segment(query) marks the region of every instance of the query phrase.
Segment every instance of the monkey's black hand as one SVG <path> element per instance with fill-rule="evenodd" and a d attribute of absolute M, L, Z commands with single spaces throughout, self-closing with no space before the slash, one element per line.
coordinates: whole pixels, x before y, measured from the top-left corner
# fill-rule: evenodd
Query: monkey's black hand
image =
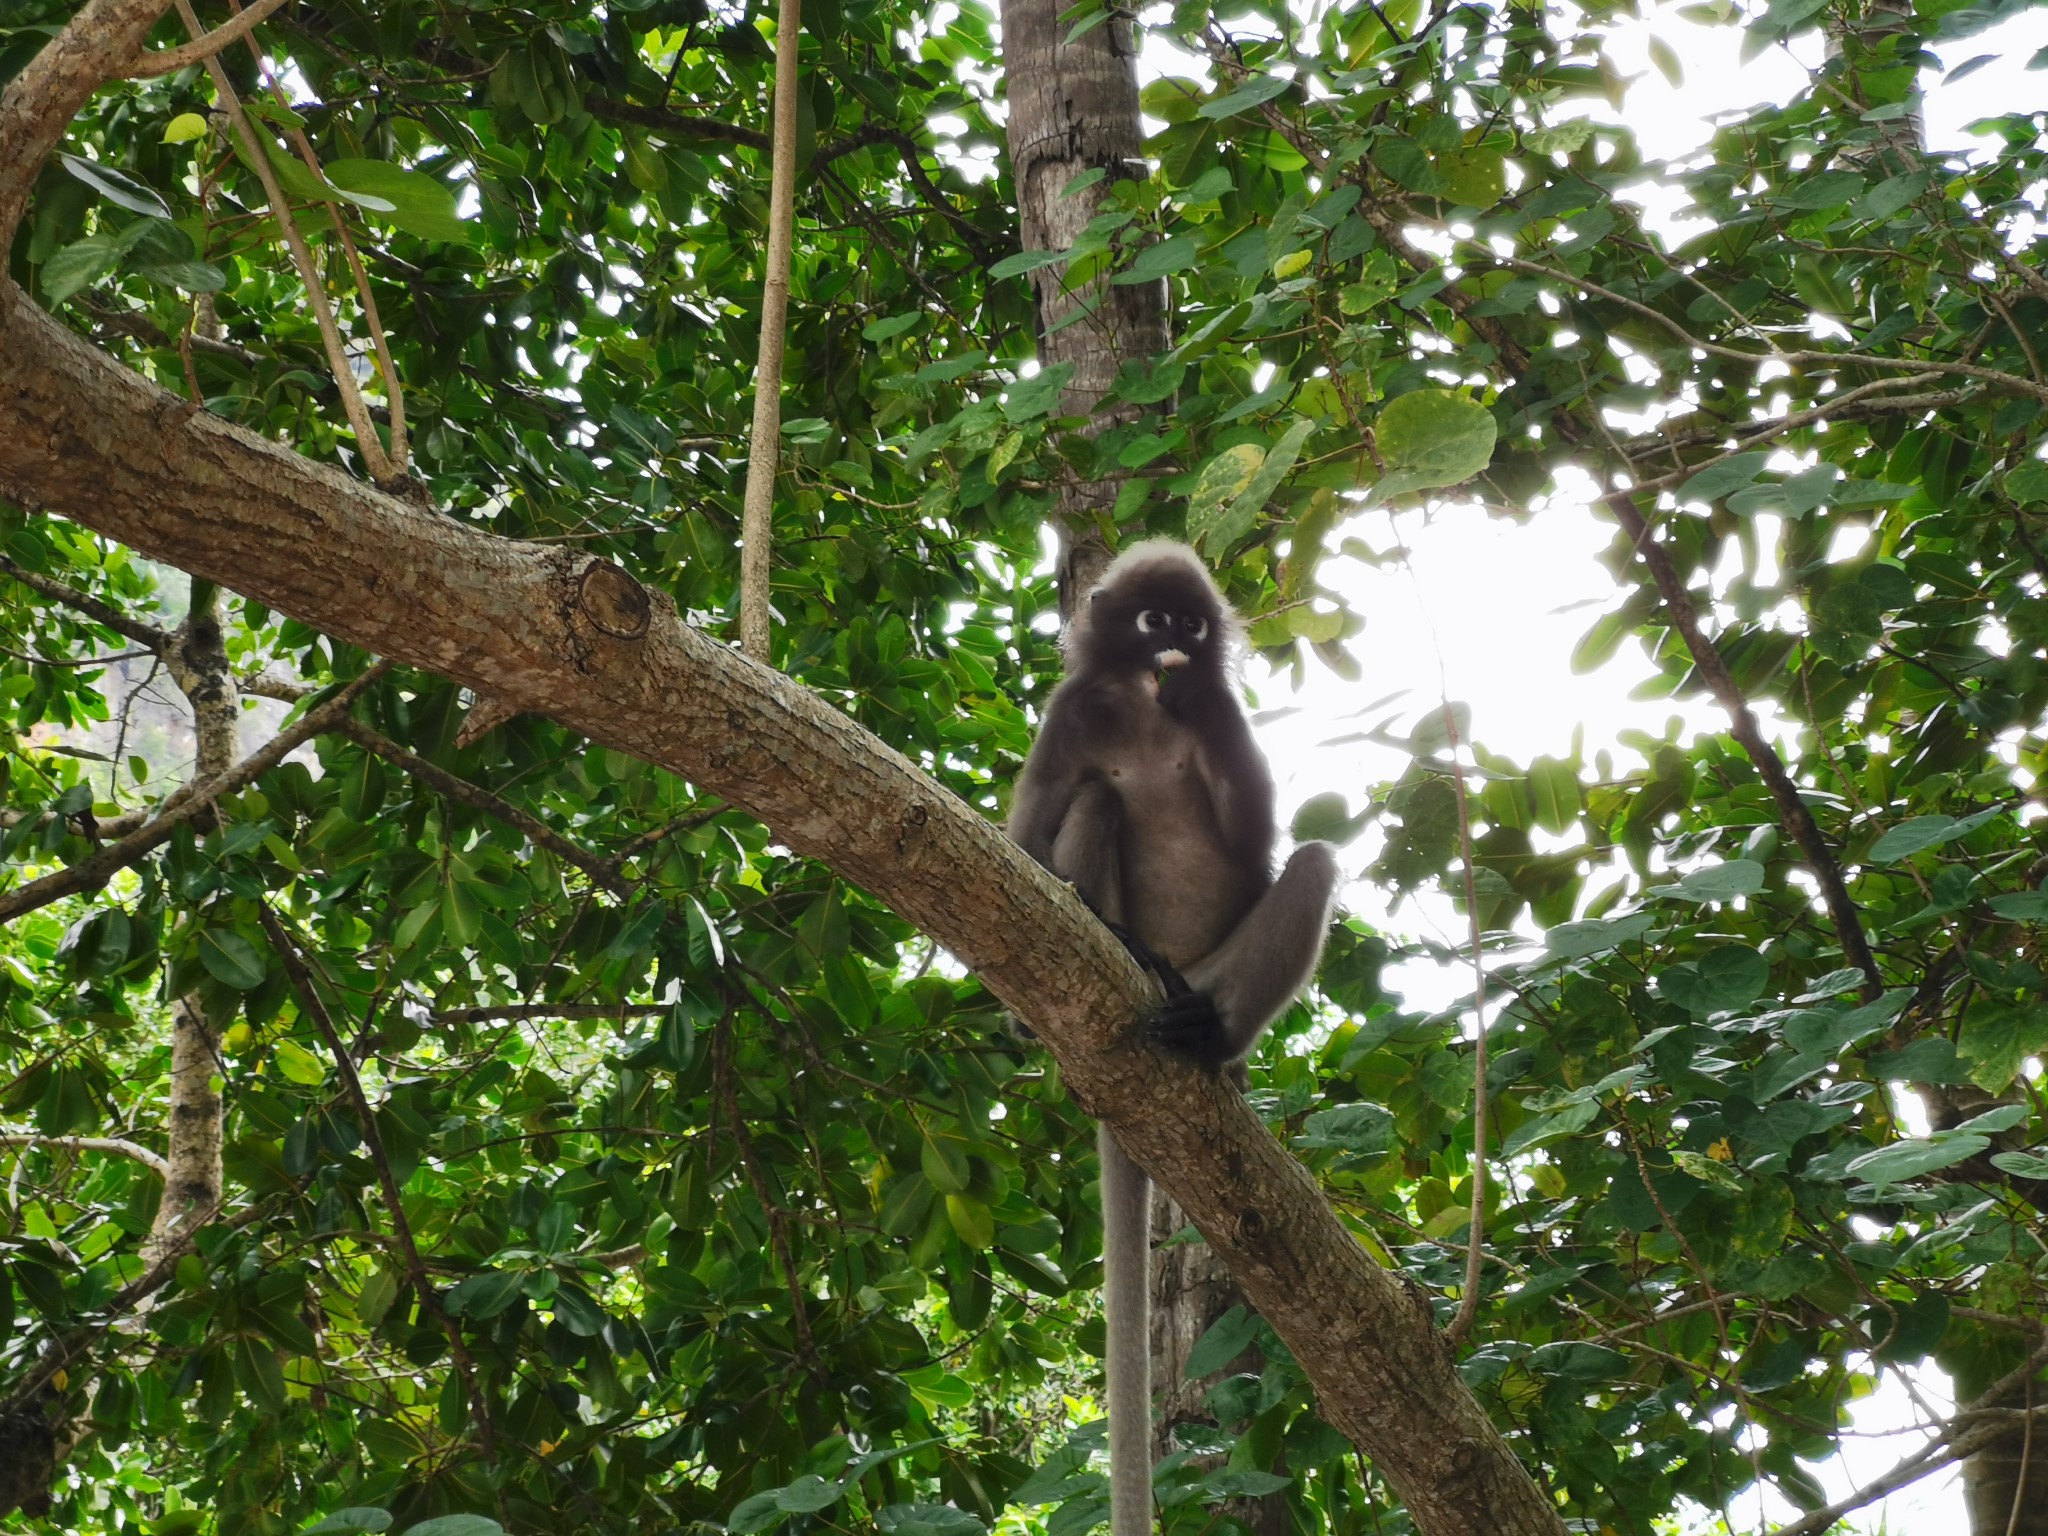
<path fill-rule="evenodd" d="M 1149 1037 L 1160 1046 L 1191 1059 L 1208 1071 L 1218 1072 L 1232 1055 L 1221 1017 L 1209 993 L 1185 991 L 1167 998 L 1153 1014 L 1148 1030 Z"/>

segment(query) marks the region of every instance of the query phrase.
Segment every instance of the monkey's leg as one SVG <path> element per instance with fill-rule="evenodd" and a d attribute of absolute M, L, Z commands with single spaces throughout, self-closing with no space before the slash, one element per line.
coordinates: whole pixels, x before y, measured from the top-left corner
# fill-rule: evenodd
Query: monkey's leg
<path fill-rule="evenodd" d="M 1149 1299 L 1150 1186 L 1147 1175 L 1121 1151 L 1107 1125 L 1098 1127 L 1101 1186 L 1106 1341 L 1105 1370 L 1111 1468 L 1111 1536 L 1150 1536 L 1152 1525 L 1152 1488 Z"/>
<path fill-rule="evenodd" d="M 1323 948 L 1339 872 L 1333 847 L 1314 841 L 1297 847 L 1277 881 L 1216 950 L 1185 970 L 1192 994 L 1168 998 L 1155 1015 L 1150 1034 L 1159 1044 L 1193 1057 L 1213 1070 L 1247 1055 L 1265 1028 L 1309 984 Z"/>

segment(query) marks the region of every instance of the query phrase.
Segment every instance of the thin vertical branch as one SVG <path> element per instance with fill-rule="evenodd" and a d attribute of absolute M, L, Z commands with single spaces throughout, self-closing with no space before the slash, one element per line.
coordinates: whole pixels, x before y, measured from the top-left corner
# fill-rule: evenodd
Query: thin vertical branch
<path fill-rule="evenodd" d="M 230 115 L 298 271 L 319 328 L 343 407 L 371 480 L 381 485 L 394 478 L 394 471 L 357 385 L 321 274 L 293 218 L 292 211 L 270 163 L 267 145 L 257 132 L 218 59 L 210 56 L 205 62 L 220 104 Z M 176 0 L 178 10 L 195 39 L 206 35 L 189 0 Z"/>
<path fill-rule="evenodd" d="M 1452 708 L 1447 698 L 1441 708 L 1453 760 L 1453 779 L 1474 976 L 1477 1029 L 1474 1064 L 1473 1131 L 1469 1232 L 1465 1274 L 1459 1305 L 1445 1332 L 1446 1341 L 1454 1347 L 1463 1342 L 1473 1325 L 1479 1304 L 1483 1259 L 1486 1184 L 1487 1086 L 1487 1000 L 1480 916 L 1477 902 L 1467 789 L 1459 755 L 1461 744 Z"/>
<path fill-rule="evenodd" d="M 1700 621 L 1692 599 L 1665 548 L 1649 536 L 1649 527 L 1631 495 L 1617 491 L 1603 498 L 1650 570 L 1669 619 L 1682 638 L 1700 676 L 1730 718 L 1732 733 L 1769 789 L 1784 829 L 1791 834 L 1819 885 L 1845 958 L 1864 978 L 1860 991 L 1867 1002 L 1883 991 L 1883 979 L 1861 925 L 1859 912 L 1848 892 L 1842 867 L 1775 748 L 1765 739 L 1747 699 Z"/>
<path fill-rule="evenodd" d="M 485 1457 L 494 1467 L 497 1461 L 495 1427 L 471 1357 L 457 1321 L 448 1314 L 424 1264 L 403 1205 L 401 1193 L 355 1065 L 315 987 L 303 956 L 266 901 L 257 903 L 257 915 L 283 965 L 300 1009 L 314 1024 L 331 1053 L 346 1094 L 359 1121 L 365 1147 L 374 1165 L 391 1221 L 393 1237 L 399 1248 L 423 1318 L 437 1320 L 448 1338 L 452 1358 L 477 1421 Z"/>
<path fill-rule="evenodd" d="M 325 209 L 349 266 L 375 357 L 384 381 L 389 418 L 391 473 L 396 476 L 408 473 L 409 457 L 408 431 L 401 385 L 364 264 L 336 203 L 329 200 Z M 254 38 L 252 28 L 244 28 L 245 42 L 259 74 L 279 106 L 290 109 L 290 103 L 267 65 L 266 57 Z M 325 179 L 325 174 L 304 129 L 292 127 L 288 134 L 303 163 L 316 178 Z M 243 13 L 238 0 L 228 0 L 230 12 L 239 19 L 270 2 L 263 0 L 249 13 Z"/>
<path fill-rule="evenodd" d="M 774 489 L 780 457 L 780 406 L 793 235 L 793 194 L 801 0 L 779 0 L 777 31 L 770 213 L 748 474 L 743 503 L 740 628 L 743 653 L 766 666 L 771 663 L 770 567 Z"/>

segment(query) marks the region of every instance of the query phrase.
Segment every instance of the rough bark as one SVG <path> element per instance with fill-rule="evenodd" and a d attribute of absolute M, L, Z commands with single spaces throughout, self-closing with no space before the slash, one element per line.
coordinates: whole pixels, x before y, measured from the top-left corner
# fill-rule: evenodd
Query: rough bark
<path fill-rule="evenodd" d="M 1456 1374 L 1428 1312 L 1346 1232 L 1314 1183 L 1231 1087 L 1133 1041 L 1130 1030 L 1152 1001 L 1143 973 L 1077 900 L 967 804 L 941 791 L 910 762 L 793 682 L 689 629 L 622 570 L 569 549 L 500 540 L 451 519 L 429 518 L 359 482 L 201 412 L 103 357 L 40 311 L 12 284 L 0 284 L 0 495 L 72 520 L 351 642 L 551 716 L 597 741 L 667 768 L 766 821 L 781 841 L 866 887 L 969 964 L 1054 1053 L 1075 1096 L 1176 1198 L 1307 1370 L 1328 1420 L 1373 1455 L 1425 1533 L 1561 1533 L 1560 1518 Z"/>
<path fill-rule="evenodd" d="M 1117 178 L 1146 177 L 1131 13 L 1121 10 L 1070 42 L 1073 25 L 1057 0 L 1005 0 L 1001 8 L 1008 107 L 1007 136 L 1024 250 L 1066 250 L 1098 211 L 1103 190 Z M 1164 351 L 1169 343 L 1165 283 L 1065 285 L 1063 266 L 1033 272 L 1041 366 L 1074 365 L 1061 402 L 1066 414 L 1090 416 L 1094 432 L 1136 417 L 1142 407 L 1097 408 L 1125 359 L 1146 359 Z M 1063 619 L 1076 595 L 1087 591 L 1111 556 L 1106 529 L 1120 481 L 1082 481 L 1070 475 L 1061 484 L 1057 510 L 1061 539 L 1059 576 Z M 1107 174 L 1091 188 L 1063 196 L 1074 177 L 1098 168 Z"/>
<path fill-rule="evenodd" d="M 1152 1376 L 1160 1411 L 1153 1446 L 1155 1461 L 1181 1449 L 1180 1432 L 1189 1426 L 1216 1422 L 1206 1403 L 1210 1390 L 1233 1375 L 1263 1371 L 1266 1361 L 1256 1345 L 1211 1374 L 1190 1379 L 1185 1368 L 1194 1347 L 1217 1320 L 1235 1306 L 1247 1304 L 1244 1291 L 1206 1242 L 1195 1241 L 1167 1244 L 1186 1224 L 1187 1217 L 1170 1197 L 1155 1193 L 1153 1213 L 1153 1255 L 1151 1327 Z M 1258 1498 L 1237 1498 L 1222 1503 L 1218 1512 L 1238 1521 L 1257 1536 L 1287 1536 L 1291 1520 L 1285 1491 Z"/>
<path fill-rule="evenodd" d="M 158 1209 L 140 1255 L 145 1268 L 154 1269 L 167 1255 L 188 1243 L 193 1230 L 209 1221 L 220 1206 L 223 1175 L 223 1100 L 217 1084 L 221 1068 L 217 1034 L 197 994 L 177 998 L 172 1005 L 172 1055 L 164 1186 Z M 197 746 L 194 782 L 204 782 L 226 772 L 234 765 L 239 699 L 218 619 L 218 586 L 195 580 L 186 619 L 171 636 L 164 653 L 174 680 L 192 708 Z M 210 805 L 199 824 L 203 831 L 218 823 Z"/>

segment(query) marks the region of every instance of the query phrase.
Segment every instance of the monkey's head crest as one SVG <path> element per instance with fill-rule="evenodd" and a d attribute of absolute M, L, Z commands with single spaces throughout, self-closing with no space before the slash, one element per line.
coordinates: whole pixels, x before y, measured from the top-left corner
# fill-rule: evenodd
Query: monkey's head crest
<path fill-rule="evenodd" d="M 1064 643 L 1068 673 L 1099 671 L 1128 672 L 1227 672 L 1236 662 L 1239 625 L 1201 560 L 1188 545 L 1172 539 L 1154 539 L 1130 546 L 1110 565 L 1070 624 Z"/>

